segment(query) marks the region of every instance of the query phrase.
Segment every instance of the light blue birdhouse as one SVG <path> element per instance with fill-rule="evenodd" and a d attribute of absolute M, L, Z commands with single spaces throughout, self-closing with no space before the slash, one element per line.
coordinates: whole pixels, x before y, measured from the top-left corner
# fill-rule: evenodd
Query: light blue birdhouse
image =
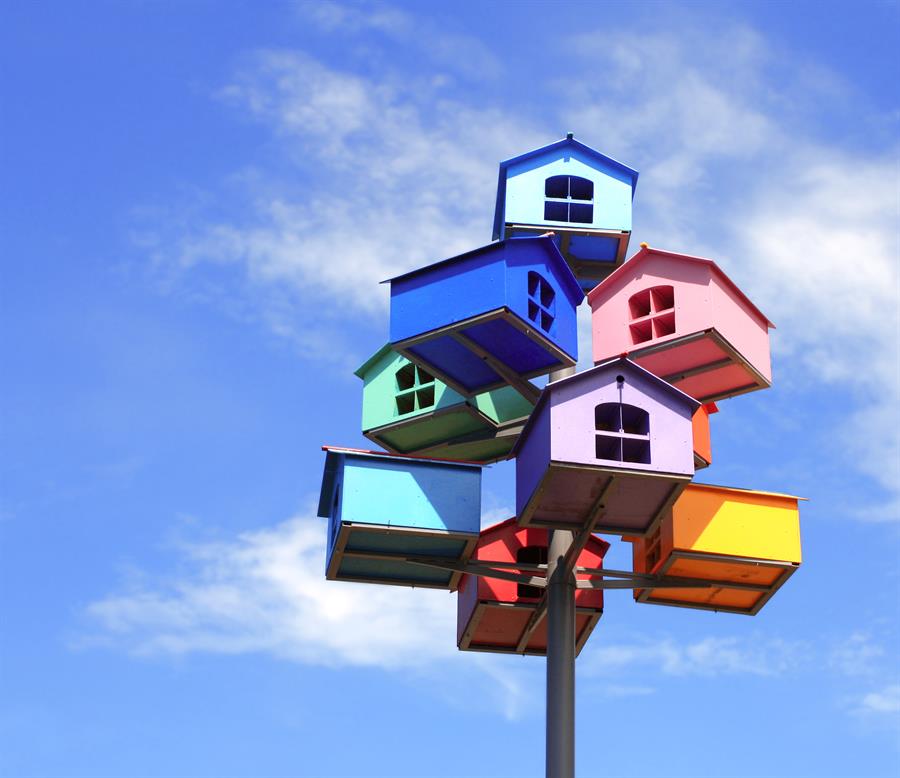
<path fill-rule="evenodd" d="M 467 562 L 480 535 L 481 469 L 479 465 L 397 456 L 341 448 L 323 447 L 327 453 L 318 511 L 319 516 L 328 519 L 326 579 L 450 589 L 455 589 L 461 573 L 408 561 L 413 558 L 424 559 L 439 557 L 450 562 Z"/>
<path fill-rule="evenodd" d="M 639 173 L 578 141 L 569 133 L 565 139 L 502 162 L 500 167 L 493 233 L 494 240 L 553 231 L 557 244 L 583 289 L 587 292 L 624 261 L 632 228 L 632 200 Z"/>

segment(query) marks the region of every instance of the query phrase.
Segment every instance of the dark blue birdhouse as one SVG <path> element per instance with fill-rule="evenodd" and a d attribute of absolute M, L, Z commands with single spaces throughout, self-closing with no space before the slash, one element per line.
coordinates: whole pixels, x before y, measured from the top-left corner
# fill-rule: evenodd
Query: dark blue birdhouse
<path fill-rule="evenodd" d="M 493 240 L 554 231 L 557 244 L 583 289 L 587 292 L 624 261 L 632 227 L 632 199 L 638 176 L 638 172 L 573 139 L 571 132 L 565 139 L 502 162 L 500 167 L 493 233 Z"/>
<path fill-rule="evenodd" d="M 466 397 L 510 385 L 534 401 L 538 393 L 527 379 L 575 364 L 577 360 L 577 333 L 576 308 L 585 295 L 550 237 L 533 237 L 501 241 L 391 279 L 391 309 L 390 336 L 393 348 Z"/>
<path fill-rule="evenodd" d="M 409 561 L 415 559 L 439 558 L 450 562 L 466 562 L 480 536 L 481 468 L 477 464 L 412 458 L 350 449 L 325 447 L 327 454 L 317 515 L 329 519 L 327 549 L 326 574 L 327 579 L 451 589 L 455 587 L 461 573 Z"/>

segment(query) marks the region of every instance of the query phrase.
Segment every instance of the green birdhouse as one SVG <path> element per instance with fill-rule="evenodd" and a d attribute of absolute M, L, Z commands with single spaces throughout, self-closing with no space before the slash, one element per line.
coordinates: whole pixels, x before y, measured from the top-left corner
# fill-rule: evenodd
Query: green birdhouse
<path fill-rule="evenodd" d="M 509 386 L 467 399 L 420 367 L 385 345 L 355 372 L 364 381 L 362 427 L 365 436 L 391 453 L 463 460 L 486 463 L 505 459 L 534 406 Z"/>

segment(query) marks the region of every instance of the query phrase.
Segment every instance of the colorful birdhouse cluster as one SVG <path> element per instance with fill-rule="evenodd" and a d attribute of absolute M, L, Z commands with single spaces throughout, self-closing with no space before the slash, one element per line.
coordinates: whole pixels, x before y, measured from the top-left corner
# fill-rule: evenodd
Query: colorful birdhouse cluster
<path fill-rule="evenodd" d="M 526 634 L 526 630 L 539 604 L 543 590 L 525 583 L 493 578 L 464 575 L 459 585 L 457 625 L 457 641 L 459 649 L 508 653 L 546 654 L 547 639 L 546 622 L 539 623 L 533 632 Z M 481 531 L 472 560 L 477 562 L 534 565 L 547 563 L 548 533 L 545 529 L 520 526 L 514 517 Z M 580 589 L 575 594 L 576 650 L 580 652 L 603 612 L 603 594 L 602 590 Z M 592 535 L 576 562 L 581 568 L 600 569 L 609 544 Z"/>
<path fill-rule="evenodd" d="M 623 263 L 631 231 L 631 205 L 638 173 L 569 137 L 501 163 L 492 243 L 390 279 L 390 340 L 355 372 L 363 380 L 362 433 L 387 453 L 328 447 L 319 510 L 328 521 L 326 572 L 328 579 L 458 590 L 458 647 L 467 650 L 545 654 L 548 646 L 544 589 L 550 531 L 572 530 L 579 541 L 561 563 L 580 581 L 575 593 L 577 650 L 583 646 L 602 615 L 605 581 L 602 565 L 609 544 L 593 533 L 617 534 L 633 544 L 633 572 L 626 572 L 639 602 L 755 614 L 800 564 L 798 497 L 691 483 L 696 471 L 713 463 L 709 416 L 719 411 L 716 402 L 771 385 L 769 330 L 774 326 L 712 260 L 647 247 Z M 481 466 L 509 458 L 515 459 L 516 517 L 481 530 Z M 566 375 L 578 360 L 577 308 L 587 292 L 592 312 L 593 368 Z M 531 380 L 555 373 L 541 390 Z"/>

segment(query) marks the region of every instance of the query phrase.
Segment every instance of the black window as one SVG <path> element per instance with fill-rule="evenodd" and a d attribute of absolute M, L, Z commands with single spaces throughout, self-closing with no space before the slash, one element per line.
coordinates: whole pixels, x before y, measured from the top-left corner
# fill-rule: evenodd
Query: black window
<path fill-rule="evenodd" d="M 555 293 L 551 285 L 538 272 L 530 271 L 528 275 L 528 318 L 543 331 L 549 333 L 555 319 Z"/>
<path fill-rule="evenodd" d="M 546 546 L 523 546 L 516 551 L 516 562 L 526 564 L 547 564 L 548 556 L 548 550 Z M 517 586 L 517 596 L 539 598 L 542 594 L 541 588 L 520 583 Z"/>
<path fill-rule="evenodd" d="M 593 222 L 593 207 L 594 183 L 588 179 L 577 176 L 565 175 L 558 175 L 547 178 L 545 182 L 545 204 L 544 219 L 550 221 L 557 221 L 589 224 Z"/>
<path fill-rule="evenodd" d="M 595 408 L 596 458 L 606 460 L 624 462 L 650 464 L 649 414 L 644 410 L 632 405 L 615 402 L 598 404 Z"/>
<path fill-rule="evenodd" d="M 395 399 L 397 416 L 432 407 L 435 402 L 435 392 L 434 377 L 420 367 L 412 363 L 408 363 L 396 371 L 396 395 Z"/>

